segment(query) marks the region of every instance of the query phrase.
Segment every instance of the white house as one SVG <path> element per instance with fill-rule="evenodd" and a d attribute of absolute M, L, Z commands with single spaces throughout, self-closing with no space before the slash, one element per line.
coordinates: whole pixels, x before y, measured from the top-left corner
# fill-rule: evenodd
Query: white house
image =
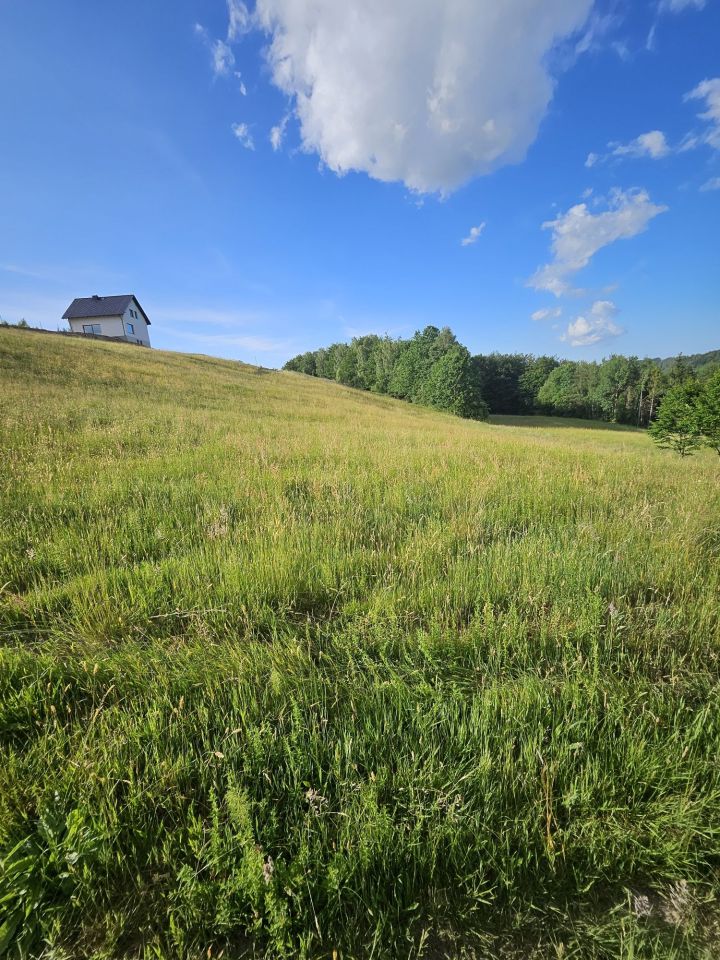
<path fill-rule="evenodd" d="M 93 336 L 102 336 L 150 347 L 149 330 L 150 320 L 134 295 L 96 296 L 75 299 L 62 316 L 68 321 L 73 332 Z"/>

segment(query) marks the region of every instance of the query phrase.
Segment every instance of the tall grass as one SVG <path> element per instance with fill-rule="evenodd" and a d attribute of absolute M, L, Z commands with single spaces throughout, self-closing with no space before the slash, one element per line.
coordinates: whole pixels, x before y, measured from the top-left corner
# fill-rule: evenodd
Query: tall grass
<path fill-rule="evenodd" d="M 268 372 L 234 363 L 5 330 L 0 332 L 0 944 L 13 956 L 66 958 L 341 957 L 714 957 L 720 948 L 717 902 L 720 854 L 720 697 L 719 673 L 720 485 L 711 453 L 683 462 L 655 449 L 643 432 L 508 418 L 492 424 L 471 423 L 293 374 Z"/>

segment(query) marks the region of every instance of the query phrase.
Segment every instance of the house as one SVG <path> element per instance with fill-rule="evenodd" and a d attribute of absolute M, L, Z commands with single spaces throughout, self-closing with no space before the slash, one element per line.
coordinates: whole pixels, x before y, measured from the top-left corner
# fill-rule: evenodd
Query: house
<path fill-rule="evenodd" d="M 62 317 L 68 321 L 73 332 L 93 336 L 100 336 L 150 347 L 149 330 L 150 320 L 133 294 L 102 297 L 97 295 L 74 299 Z"/>

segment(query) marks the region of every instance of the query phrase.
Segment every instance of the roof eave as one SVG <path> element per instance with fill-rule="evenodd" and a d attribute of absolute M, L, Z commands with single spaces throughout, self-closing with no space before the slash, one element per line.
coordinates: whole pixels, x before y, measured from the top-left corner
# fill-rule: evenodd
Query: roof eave
<path fill-rule="evenodd" d="M 147 315 L 139 301 L 133 293 L 132 298 L 135 302 L 140 310 L 142 314 L 147 326 L 152 325 Z"/>

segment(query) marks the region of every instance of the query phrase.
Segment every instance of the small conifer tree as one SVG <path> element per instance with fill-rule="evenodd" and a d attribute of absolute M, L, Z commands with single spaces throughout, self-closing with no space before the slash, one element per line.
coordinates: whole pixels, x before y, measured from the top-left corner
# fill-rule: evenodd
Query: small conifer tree
<path fill-rule="evenodd" d="M 697 404 L 698 409 L 699 425 L 703 436 L 704 444 L 714 450 L 720 455 L 720 370 L 718 370 L 704 385 Z"/>
<path fill-rule="evenodd" d="M 665 395 L 660 405 L 657 418 L 650 427 L 650 435 L 660 447 L 674 450 L 682 457 L 688 456 L 703 444 L 703 439 L 699 409 L 699 400 L 701 393 L 701 388 L 695 380 L 687 380 L 670 388 Z"/>

